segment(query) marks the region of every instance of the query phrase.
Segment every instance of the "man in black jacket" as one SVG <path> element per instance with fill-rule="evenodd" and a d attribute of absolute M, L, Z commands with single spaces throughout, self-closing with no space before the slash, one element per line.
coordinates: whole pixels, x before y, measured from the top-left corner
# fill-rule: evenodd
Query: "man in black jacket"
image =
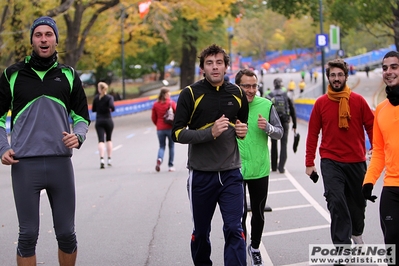
<path fill-rule="evenodd" d="M 188 190 L 193 216 L 194 228 L 191 239 L 191 251 L 194 265 L 212 265 L 210 240 L 211 222 L 217 203 L 219 204 L 224 222 L 225 248 L 224 265 L 246 266 L 246 248 L 245 239 L 241 223 L 241 218 L 243 214 L 243 178 L 240 171 L 241 161 L 236 138 L 244 138 L 247 132 L 248 106 L 247 98 L 241 89 L 236 85 L 224 80 L 229 61 L 229 57 L 222 48 L 214 44 L 203 50 L 200 56 L 200 67 L 204 72 L 205 78 L 183 89 L 178 100 L 174 123 L 172 130 L 172 137 L 174 141 L 189 145 L 188 162 L 187 166 L 189 170 Z"/>
<path fill-rule="evenodd" d="M 40 191 L 44 189 L 47 193 L 51 204 L 55 232 L 58 243 L 58 256 L 60 265 L 69 266 L 75 265 L 77 250 L 77 244 L 75 232 L 75 195 L 74 174 L 71 159 L 73 148 L 80 148 L 85 138 L 90 123 L 86 96 L 79 77 L 71 67 L 57 63 L 56 47 L 58 43 L 58 30 L 55 21 L 49 17 L 41 17 L 33 22 L 31 29 L 31 42 L 33 49 L 31 56 L 27 56 L 24 60 L 9 67 L 5 70 L 0 79 L 0 152 L 2 164 L 11 165 L 12 183 L 19 224 L 19 235 L 17 249 L 17 265 L 36 265 L 36 247 L 39 231 L 39 225 Z M 8 111 L 11 110 L 11 147 L 8 142 L 5 123 Z M 73 119 L 73 132 L 71 132 L 69 118 Z"/>

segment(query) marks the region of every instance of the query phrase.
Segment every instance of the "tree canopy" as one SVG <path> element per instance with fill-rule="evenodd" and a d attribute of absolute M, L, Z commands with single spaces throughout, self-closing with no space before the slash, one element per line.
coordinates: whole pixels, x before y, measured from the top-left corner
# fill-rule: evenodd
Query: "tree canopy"
<path fill-rule="evenodd" d="M 118 0 L 93 0 L 89 1 L 59 0 L 34 0 L 28 3 L 24 0 L 0 1 L 0 69 L 22 58 L 30 53 L 29 28 L 34 19 L 43 15 L 51 16 L 56 20 L 60 34 L 60 42 L 57 50 L 63 63 L 86 69 L 115 69 L 122 56 L 122 37 L 123 35 L 125 56 L 130 65 L 141 64 L 162 74 L 164 65 L 173 60 L 179 62 L 182 72 L 181 87 L 194 81 L 196 60 L 200 50 L 213 43 L 217 43 L 233 54 L 240 53 L 262 59 L 269 50 L 313 48 L 315 33 L 319 32 L 319 11 L 321 2 L 323 9 L 324 31 L 328 31 L 328 24 L 340 25 L 342 45 L 346 47 L 347 53 L 358 53 L 383 46 L 392 39 L 399 46 L 399 8 L 396 0 L 354 0 L 349 3 L 345 0 L 324 1 L 304 0 L 244 0 L 171 0 L 151 1 L 149 13 L 144 17 L 139 15 L 138 6 L 143 0 L 122 1 Z M 359 36 L 360 31 L 366 33 Z M 373 35 L 377 38 L 367 38 Z"/>

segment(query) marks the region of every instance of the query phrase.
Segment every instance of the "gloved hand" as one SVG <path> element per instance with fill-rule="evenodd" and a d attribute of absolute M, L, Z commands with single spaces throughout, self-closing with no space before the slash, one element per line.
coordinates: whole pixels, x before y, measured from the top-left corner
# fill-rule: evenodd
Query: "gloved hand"
<path fill-rule="evenodd" d="M 373 195 L 372 196 L 373 184 L 371 183 L 367 183 L 363 185 L 362 190 L 362 191 L 364 198 L 373 202 L 377 199 L 377 196 Z"/>
<path fill-rule="evenodd" d="M 317 173 L 318 172 L 313 171 L 310 176 L 311 180 L 315 183 L 317 182 L 319 177 Z"/>

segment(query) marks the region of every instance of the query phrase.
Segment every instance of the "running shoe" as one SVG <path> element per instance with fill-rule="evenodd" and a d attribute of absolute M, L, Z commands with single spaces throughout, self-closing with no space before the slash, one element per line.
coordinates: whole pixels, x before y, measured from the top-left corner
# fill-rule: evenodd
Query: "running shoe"
<path fill-rule="evenodd" d="M 162 159 L 158 158 L 157 161 L 155 169 L 158 173 L 160 170 L 160 166 L 162 162 Z"/>
<path fill-rule="evenodd" d="M 253 251 L 251 247 L 251 245 L 249 245 L 248 248 L 248 252 L 250 259 L 251 262 L 251 266 L 264 266 L 261 255 L 260 251 Z"/>

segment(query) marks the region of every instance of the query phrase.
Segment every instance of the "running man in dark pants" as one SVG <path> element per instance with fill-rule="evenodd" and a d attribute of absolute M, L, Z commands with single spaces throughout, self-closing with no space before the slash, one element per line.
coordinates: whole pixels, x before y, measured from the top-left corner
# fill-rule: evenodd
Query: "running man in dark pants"
<path fill-rule="evenodd" d="M 225 238 L 224 265 L 231 266 L 246 266 L 246 251 L 244 235 L 241 223 L 243 212 L 244 195 L 243 190 L 243 178 L 240 171 L 241 161 L 236 138 L 244 138 L 247 132 L 248 104 L 245 93 L 237 86 L 223 79 L 230 61 L 224 49 L 216 45 L 211 45 L 201 52 L 200 59 L 200 67 L 204 72 L 205 78 L 183 89 L 179 96 L 172 133 L 173 140 L 180 143 L 189 144 L 188 163 L 189 174 L 188 183 L 188 191 L 193 217 L 194 227 L 191 239 L 191 253 L 194 264 L 204 266 L 213 264 L 210 258 L 211 252 L 210 235 L 212 218 L 217 204 L 219 204 L 224 224 L 223 229 Z"/>
<path fill-rule="evenodd" d="M 251 266 L 264 266 L 259 248 L 261 241 L 265 221 L 264 212 L 268 191 L 270 168 L 270 162 L 268 140 L 270 138 L 278 139 L 282 137 L 283 133 L 283 129 L 276 111 L 271 101 L 262 97 L 256 95 L 258 86 L 256 74 L 252 70 L 246 69 L 242 69 L 236 74 L 235 83 L 241 87 L 245 93 L 249 103 L 248 133 L 244 140 L 238 140 L 242 164 L 242 172 L 244 179 L 244 193 L 248 187 L 250 202 L 252 213 L 250 235 L 250 244 L 248 247 L 248 253 L 250 257 Z M 247 217 L 247 209 L 246 198 L 245 196 L 244 213 L 242 221 L 242 226 L 247 237 L 246 221 Z"/>
<path fill-rule="evenodd" d="M 380 211 L 380 222 L 385 244 L 395 244 L 396 264 L 387 263 L 390 265 L 399 265 L 399 172 L 398 168 L 399 148 L 399 140 L 397 132 L 399 125 L 399 121 L 396 114 L 399 114 L 399 53 L 396 51 L 390 51 L 383 57 L 382 64 L 382 76 L 386 86 L 387 98 L 378 105 L 375 111 L 375 115 L 373 131 L 373 151 L 369 167 L 363 182 L 363 193 L 365 198 L 375 203 L 377 196 L 372 195 L 372 191 L 375 184 L 383 171 L 383 187 L 380 198 L 379 213 Z"/>
<path fill-rule="evenodd" d="M 0 151 L 2 164 L 11 165 L 12 183 L 19 224 L 19 235 L 17 249 L 17 265 L 32 266 L 36 265 L 36 257 L 35 252 L 39 231 L 39 208 L 41 190 L 46 190 L 52 211 L 54 227 L 58 245 L 58 255 L 60 266 L 75 266 L 77 251 L 77 242 L 75 232 L 75 195 L 74 174 L 71 159 L 73 148 L 80 148 L 85 138 L 90 123 L 86 96 L 80 79 L 71 67 L 58 63 L 56 48 L 58 41 L 58 31 L 55 21 L 49 17 L 42 17 L 35 20 L 31 28 L 31 43 L 34 51 L 22 61 L 7 68 L 0 78 Z M 12 113 L 11 120 L 11 147 L 8 142 L 5 124 L 7 114 L 10 109 Z M 70 116 L 73 121 L 73 133 L 70 128 Z"/>
<path fill-rule="evenodd" d="M 364 229 L 365 207 L 365 200 L 362 193 L 362 184 L 366 169 L 365 129 L 371 141 L 373 136 L 372 132 L 374 116 L 366 100 L 360 95 L 353 92 L 346 83 L 348 76 L 348 64 L 341 59 L 336 59 L 329 62 L 326 71 L 329 82 L 327 93 L 317 99 L 310 115 L 306 145 L 306 174 L 313 178 L 312 172 L 317 172 L 314 162 L 320 131 L 322 135 L 319 151 L 321 159 L 321 170 L 324 186 L 324 193 L 331 218 L 331 238 L 334 245 L 351 244 L 351 238 L 355 244 L 363 244 L 362 234 Z M 317 178 L 312 181 L 317 183 Z"/>

